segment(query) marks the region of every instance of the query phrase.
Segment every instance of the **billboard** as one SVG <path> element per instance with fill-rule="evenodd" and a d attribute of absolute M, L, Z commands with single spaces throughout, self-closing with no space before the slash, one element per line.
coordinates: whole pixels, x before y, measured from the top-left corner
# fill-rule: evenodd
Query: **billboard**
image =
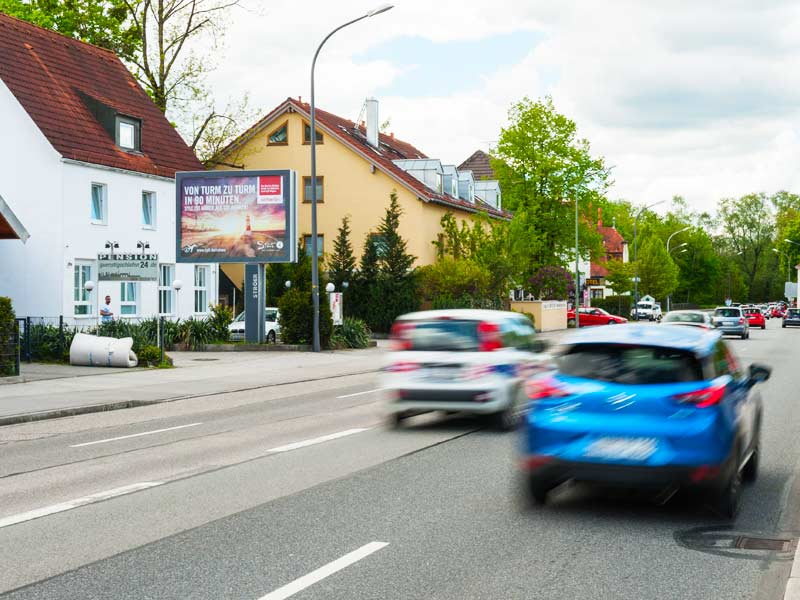
<path fill-rule="evenodd" d="M 106 254 L 98 254 L 98 281 L 158 281 L 158 254 Z"/>
<path fill-rule="evenodd" d="M 224 171 L 180 172 L 176 174 L 177 235 L 176 262 L 250 263 L 293 262 L 297 260 L 296 197 L 296 174 L 289 170 L 273 171 Z"/>

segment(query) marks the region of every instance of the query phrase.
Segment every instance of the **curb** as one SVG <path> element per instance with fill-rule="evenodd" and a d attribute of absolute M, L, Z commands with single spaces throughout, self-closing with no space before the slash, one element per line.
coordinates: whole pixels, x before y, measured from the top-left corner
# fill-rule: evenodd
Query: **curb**
<path fill-rule="evenodd" d="M 785 600 L 800 600 L 800 545 L 798 545 L 794 555 L 790 576 L 788 580 L 783 598 Z"/>
<path fill-rule="evenodd" d="M 320 377 L 281 382 L 204 394 L 186 395 L 150 400 L 133 400 L 89 405 L 14 415 L 0 417 L 0 427 L 21 424 L 93 413 L 148 406 L 188 399 L 211 397 L 227 394 L 238 393 L 273 387 L 318 381 L 380 372 L 380 369 L 371 369 L 362 371 L 340 374 L 327 377 Z"/>

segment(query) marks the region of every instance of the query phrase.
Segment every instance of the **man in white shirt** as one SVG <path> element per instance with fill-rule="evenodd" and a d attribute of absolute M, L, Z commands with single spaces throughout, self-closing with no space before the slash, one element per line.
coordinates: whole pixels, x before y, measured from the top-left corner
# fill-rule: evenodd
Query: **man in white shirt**
<path fill-rule="evenodd" d="M 113 313 L 110 308 L 111 301 L 111 297 L 107 295 L 105 298 L 105 305 L 100 309 L 101 321 L 103 323 L 108 323 L 112 322 L 113 318 Z"/>

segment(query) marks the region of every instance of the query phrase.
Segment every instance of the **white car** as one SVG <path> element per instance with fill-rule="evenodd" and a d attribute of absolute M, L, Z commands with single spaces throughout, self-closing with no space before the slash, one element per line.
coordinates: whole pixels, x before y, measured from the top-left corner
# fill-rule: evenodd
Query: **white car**
<path fill-rule="evenodd" d="M 268 343 L 276 343 L 280 330 L 278 322 L 279 316 L 279 312 L 277 308 L 273 307 L 265 307 L 265 338 Z M 231 341 L 241 341 L 245 339 L 245 313 L 241 312 L 228 326 Z"/>
<path fill-rule="evenodd" d="M 388 356 L 383 385 L 387 395 L 391 426 L 398 426 L 404 418 L 425 412 L 466 413 L 491 416 L 494 425 L 503 430 L 510 430 L 516 426 L 527 403 L 525 380 L 547 364 L 547 355 L 543 354 L 546 345 L 536 338 L 535 330 L 527 317 L 520 313 L 486 310 L 453 309 L 416 312 L 399 317 L 392 327 L 392 351 Z"/>
<path fill-rule="evenodd" d="M 662 312 L 660 304 L 654 302 L 644 301 L 640 301 L 631 311 L 631 319 L 636 320 L 641 320 L 646 319 L 650 321 L 660 321 L 662 318 Z"/>

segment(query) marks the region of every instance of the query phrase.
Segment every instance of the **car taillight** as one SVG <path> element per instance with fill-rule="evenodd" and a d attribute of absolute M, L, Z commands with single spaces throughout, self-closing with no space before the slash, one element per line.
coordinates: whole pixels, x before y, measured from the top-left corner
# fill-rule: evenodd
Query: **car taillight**
<path fill-rule="evenodd" d="M 495 323 L 484 321 L 478 324 L 477 328 L 477 332 L 479 340 L 479 351 L 486 352 L 497 350 L 502 348 L 502 341 L 499 326 Z"/>
<path fill-rule="evenodd" d="M 740 317 L 739 320 L 739 324 L 744 324 L 745 320 L 743 317 Z"/>
<path fill-rule="evenodd" d="M 403 372 L 409 372 L 414 371 L 420 368 L 420 364 L 409 362 L 398 362 L 390 365 L 385 368 L 386 371 L 398 373 Z"/>
<path fill-rule="evenodd" d="M 703 408 L 715 405 L 720 403 L 724 397 L 726 388 L 726 384 L 721 384 L 686 393 L 676 395 L 673 397 L 677 402 L 692 404 L 698 408 Z"/>
<path fill-rule="evenodd" d="M 551 377 L 543 378 L 529 380 L 526 384 L 526 393 L 529 399 L 536 400 L 547 398 L 556 398 L 569 396 L 570 393 L 566 386 Z"/>
<path fill-rule="evenodd" d="M 414 328 L 413 323 L 410 323 L 398 321 L 393 324 L 390 334 L 391 344 L 391 349 L 397 351 L 402 351 L 411 350 L 412 344 L 409 335 Z"/>

